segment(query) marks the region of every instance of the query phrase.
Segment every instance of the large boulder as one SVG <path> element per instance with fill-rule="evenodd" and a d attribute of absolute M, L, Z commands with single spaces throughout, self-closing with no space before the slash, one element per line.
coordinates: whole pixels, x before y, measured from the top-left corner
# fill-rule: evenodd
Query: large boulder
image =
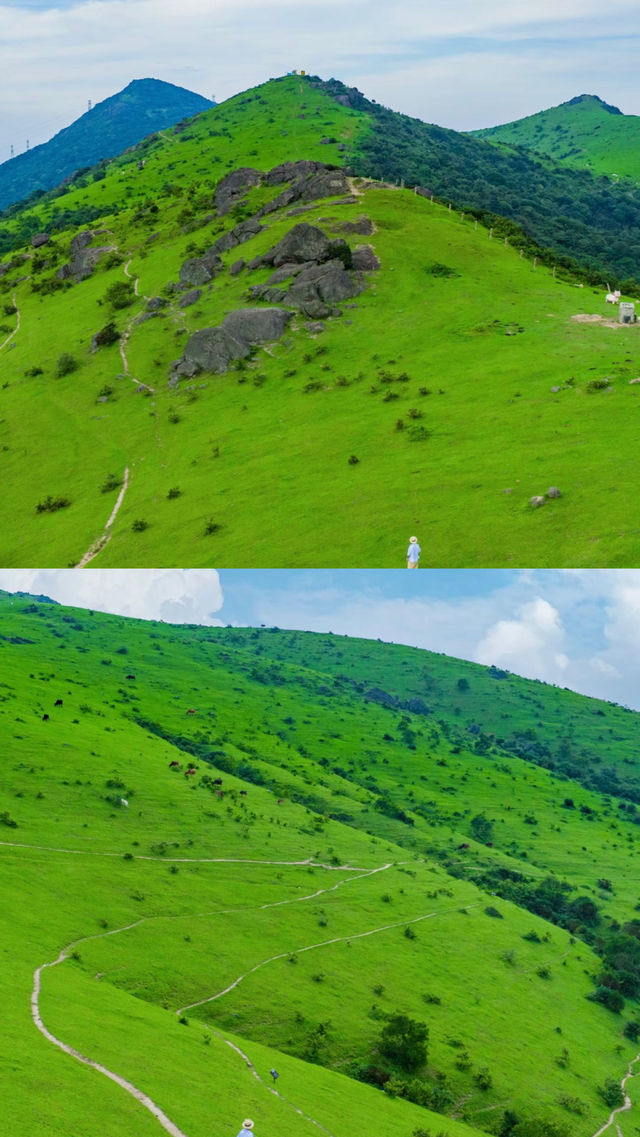
<path fill-rule="evenodd" d="M 320 319 L 329 314 L 335 304 L 358 295 L 363 289 L 364 285 L 362 279 L 346 270 L 342 262 L 334 260 L 324 264 L 307 267 L 299 274 L 287 292 L 287 302 L 293 305 L 306 315 L 314 319 Z"/>
<path fill-rule="evenodd" d="M 189 291 L 182 296 L 178 302 L 178 307 L 183 309 L 192 305 L 198 301 L 202 294 L 202 290 L 198 288 Z"/>
<path fill-rule="evenodd" d="M 241 222 L 228 232 L 219 237 L 211 248 L 216 253 L 221 253 L 229 250 L 246 241 L 255 235 L 262 231 L 263 227 L 257 217 L 253 217 Z"/>
<path fill-rule="evenodd" d="M 365 272 L 380 270 L 380 262 L 378 258 L 370 245 L 361 245 L 352 250 L 352 262 L 354 269 Z"/>
<path fill-rule="evenodd" d="M 200 372 L 221 373 L 226 372 L 233 362 L 250 355 L 252 345 L 276 339 L 282 335 L 292 314 L 284 309 L 274 308 L 242 309 L 228 314 L 219 327 L 201 329 L 193 334 L 186 344 L 182 358 L 172 365 L 170 385 L 174 386 L 181 377 L 193 377 Z"/>
<path fill-rule="evenodd" d="M 244 199 L 249 189 L 260 184 L 263 176 L 259 171 L 249 167 L 240 167 L 227 175 L 218 183 L 215 193 L 216 210 L 219 216 L 225 216 L 233 207 Z"/>
<path fill-rule="evenodd" d="M 39 248 L 47 244 L 50 240 L 50 234 L 46 232 L 43 232 L 36 234 L 31 237 L 31 244 L 33 248 Z"/>
<path fill-rule="evenodd" d="M 264 255 L 263 262 L 272 264 L 276 267 L 287 263 L 322 262 L 328 259 L 331 242 L 319 228 L 308 223 L 303 222 L 294 226 L 274 248 Z"/>
<path fill-rule="evenodd" d="M 274 307 L 257 309 L 240 309 L 228 314 L 224 319 L 221 326 L 225 333 L 232 335 L 237 340 L 251 344 L 257 344 L 277 339 L 283 334 L 293 313 L 281 308 Z"/>
<path fill-rule="evenodd" d="M 223 267 L 221 257 L 211 248 L 201 257 L 190 258 L 181 265 L 179 277 L 181 284 L 187 286 L 200 286 L 210 282 Z"/>

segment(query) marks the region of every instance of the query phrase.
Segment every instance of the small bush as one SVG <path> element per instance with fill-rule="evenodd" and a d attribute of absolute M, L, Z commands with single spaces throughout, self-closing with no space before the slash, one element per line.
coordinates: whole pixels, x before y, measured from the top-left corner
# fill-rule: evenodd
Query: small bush
<path fill-rule="evenodd" d="M 37 504 L 36 509 L 37 514 L 48 512 L 52 513 L 67 507 L 71 506 L 71 500 L 64 497 L 59 497 L 55 498 L 48 494 L 47 498 Z"/>
<path fill-rule="evenodd" d="M 131 524 L 132 531 L 137 532 L 141 532 L 145 530 L 149 527 L 149 523 L 143 519 L 137 519 Z"/>
<path fill-rule="evenodd" d="M 43 369 L 37 366 L 32 367 L 27 369 L 24 372 L 25 377 L 36 377 L 43 374 Z"/>
<path fill-rule="evenodd" d="M 93 337 L 93 344 L 97 347 L 106 346 L 117 342 L 120 338 L 120 333 L 117 329 L 114 322 L 110 321 Z"/>
<path fill-rule="evenodd" d="M 100 488 L 101 493 L 105 493 L 110 492 L 116 489 L 119 489 L 123 480 L 113 473 L 109 473 Z"/>
<path fill-rule="evenodd" d="M 501 912 L 491 905 L 484 908 L 484 912 L 489 916 L 495 918 L 504 918 Z"/>
<path fill-rule="evenodd" d="M 170 488 L 167 494 L 167 499 L 172 500 L 176 499 L 181 496 L 182 490 L 177 486 Z"/>
<path fill-rule="evenodd" d="M 78 363 L 70 353 L 64 351 L 58 358 L 56 366 L 56 373 L 57 377 L 63 377 L 77 370 L 78 366 Z"/>
<path fill-rule="evenodd" d="M 103 298 L 113 309 L 117 310 L 125 308 L 132 304 L 135 298 L 134 288 L 131 283 L 124 281 L 118 281 L 109 286 Z"/>
<path fill-rule="evenodd" d="M 348 460 L 348 464 L 353 465 L 358 464 L 360 460 L 359 459 L 356 455 L 352 454 L 349 458 Z"/>
<path fill-rule="evenodd" d="M 212 519 L 209 519 L 206 524 L 204 531 L 205 535 L 212 535 L 218 532 L 221 528 L 220 523 L 216 522 Z"/>
<path fill-rule="evenodd" d="M 607 389 L 611 386 L 610 381 L 606 378 L 602 378 L 600 379 L 594 379 L 588 382 L 586 386 L 586 391 L 589 393 L 596 391 Z"/>

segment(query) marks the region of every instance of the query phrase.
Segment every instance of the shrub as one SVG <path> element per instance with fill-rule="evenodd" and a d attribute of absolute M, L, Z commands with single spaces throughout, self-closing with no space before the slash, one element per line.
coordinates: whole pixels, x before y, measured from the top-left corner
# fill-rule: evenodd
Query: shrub
<path fill-rule="evenodd" d="M 182 490 L 177 486 L 170 488 L 167 494 L 167 499 L 172 500 L 176 499 L 181 496 Z"/>
<path fill-rule="evenodd" d="M 131 524 L 132 531 L 137 532 L 141 532 L 145 530 L 149 527 L 149 523 L 143 519 L 137 519 Z"/>
<path fill-rule="evenodd" d="M 489 905 L 490 906 L 485 907 L 484 912 L 489 916 L 495 918 L 504 918 L 501 912 L 493 906 Z"/>
<path fill-rule="evenodd" d="M 113 473 L 109 473 L 100 488 L 101 493 L 106 493 L 114 490 L 120 488 L 123 480 Z"/>
<path fill-rule="evenodd" d="M 104 326 L 93 338 L 93 344 L 97 347 L 106 346 L 115 343 L 121 338 L 113 320 Z"/>
<path fill-rule="evenodd" d="M 624 1025 L 623 1032 L 623 1036 L 628 1039 L 636 1043 L 640 1037 L 640 1021 L 636 1020 L 631 1020 Z"/>
<path fill-rule="evenodd" d="M 63 377 L 75 371 L 79 367 L 78 363 L 70 353 L 64 351 L 58 358 L 56 366 L 56 373 L 57 377 Z"/>
<path fill-rule="evenodd" d="M 37 366 L 33 366 L 25 370 L 24 373 L 25 377 L 36 377 L 43 374 L 43 369 Z"/>
<path fill-rule="evenodd" d="M 405 1069 L 411 1071 L 419 1068 L 427 1061 L 427 1055 L 428 1029 L 425 1023 L 416 1021 L 401 1013 L 397 1013 L 390 1016 L 381 1033 L 379 1045 L 380 1052 L 396 1062 Z"/>
<path fill-rule="evenodd" d="M 115 310 L 124 309 L 134 302 L 135 296 L 133 285 L 125 281 L 119 281 L 110 285 L 105 294 L 103 299 L 107 303 Z"/>
<path fill-rule="evenodd" d="M 115 388 L 109 384 L 105 384 L 99 390 L 96 397 L 99 399 L 108 400 L 115 392 Z"/>
<path fill-rule="evenodd" d="M 64 508 L 70 507 L 71 503 L 70 499 L 63 497 L 54 498 L 49 494 L 47 498 L 37 504 L 36 509 L 37 513 L 51 512 L 52 513 Z"/>
<path fill-rule="evenodd" d="M 586 390 L 588 393 L 609 388 L 611 385 L 608 378 L 601 378 L 599 379 L 594 379 L 588 382 L 586 386 Z"/>
<path fill-rule="evenodd" d="M 212 519 L 209 519 L 206 524 L 204 531 L 205 535 L 212 535 L 218 532 L 221 527 L 220 523 L 216 522 Z"/>
<path fill-rule="evenodd" d="M 352 454 L 349 458 L 348 460 L 348 464 L 353 465 L 358 464 L 360 460 L 359 459 L 356 455 Z"/>
<path fill-rule="evenodd" d="M 620 1084 L 610 1077 L 605 1082 L 603 1086 L 598 1087 L 597 1091 L 607 1105 L 611 1108 L 615 1108 L 624 1104 L 624 1095 Z"/>

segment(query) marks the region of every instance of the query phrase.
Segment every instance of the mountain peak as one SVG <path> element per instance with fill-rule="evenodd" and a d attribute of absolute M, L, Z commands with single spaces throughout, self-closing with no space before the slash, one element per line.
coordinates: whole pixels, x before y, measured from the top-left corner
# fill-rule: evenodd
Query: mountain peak
<path fill-rule="evenodd" d="M 622 115 L 623 112 L 617 107 L 604 101 L 598 95 L 581 94 L 560 105 L 565 106 L 573 106 L 584 103 L 596 103 L 604 110 L 611 114 Z"/>

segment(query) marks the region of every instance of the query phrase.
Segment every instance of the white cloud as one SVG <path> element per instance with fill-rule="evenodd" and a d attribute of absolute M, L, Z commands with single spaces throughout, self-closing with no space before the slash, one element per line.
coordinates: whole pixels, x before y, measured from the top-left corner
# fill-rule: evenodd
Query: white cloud
<path fill-rule="evenodd" d="M 197 623 L 218 626 L 221 622 L 214 614 L 222 608 L 223 598 L 218 573 L 213 570 L 168 569 L 164 570 L 53 570 L 49 569 L 13 570 L 0 570 L 0 588 L 9 591 L 21 591 L 48 596 L 63 604 L 139 618 L 163 620 L 170 623 Z"/>
<path fill-rule="evenodd" d="M 83 113 L 90 97 L 95 103 L 124 87 L 131 79 L 154 76 L 221 99 L 296 67 L 358 85 L 368 95 L 403 111 L 461 129 L 510 120 L 599 85 L 601 95 L 611 101 L 628 95 L 627 112 L 640 109 L 633 50 L 640 23 L 636 0 L 618 0 L 613 29 L 610 10 L 593 0 L 494 0 L 460 0 L 454 6 L 410 0 L 397 7 L 380 0 L 260 0 L 146 0 L 80 0 L 74 4 L 25 6 L 18 3 L 2 5 L 3 68 L 0 77 L 0 158 L 13 142 L 19 150 L 28 136 L 34 146 Z"/>
<path fill-rule="evenodd" d="M 501 619 L 489 628 L 477 647 L 475 657 L 478 662 L 489 665 L 495 664 L 531 677 L 554 683 L 564 677 L 570 662 L 564 650 L 566 635 L 559 611 L 545 599 L 537 597 L 522 606 L 516 618 L 507 620 Z"/>

